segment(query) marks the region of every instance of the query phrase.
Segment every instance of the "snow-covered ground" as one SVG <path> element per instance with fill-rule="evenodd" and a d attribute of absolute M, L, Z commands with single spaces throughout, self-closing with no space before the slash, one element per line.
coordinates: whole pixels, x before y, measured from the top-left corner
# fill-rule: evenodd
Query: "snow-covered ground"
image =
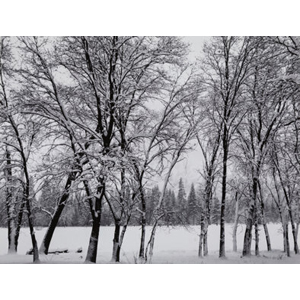
<path fill-rule="evenodd" d="M 197 257 L 199 238 L 199 226 L 192 226 L 188 228 L 178 227 L 173 228 L 169 227 L 162 227 L 158 228 L 155 241 L 154 254 L 152 263 L 168 264 L 179 263 L 189 264 L 187 263 L 205 263 L 300 263 L 300 255 L 295 255 L 291 252 L 293 257 L 287 258 L 282 251 L 283 245 L 281 228 L 279 224 L 269 224 L 269 230 L 273 252 L 267 252 L 266 244 L 263 229 L 260 230 L 260 257 L 241 258 L 241 252 L 243 241 L 244 229 L 243 225 L 239 227 L 237 236 L 238 246 L 238 253 L 232 253 L 232 224 L 226 224 L 226 254 L 227 258 L 222 260 L 218 258 L 219 241 L 219 226 L 211 225 L 209 229 L 208 240 L 209 256 L 202 259 Z M 83 262 L 86 254 L 91 228 L 83 227 L 58 227 L 54 234 L 50 249 L 68 249 L 70 253 L 57 255 L 53 254 L 41 257 L 41 261 L 45 263 L 79 263 Z M 0 263 L 30 263 L 33 257 L 25 254 L 31 247 L 31 242 L 28 228 L 23 228 L 20 235 L 18 251 L 18 255 L 6 255 L 7 251 L 7 229 L 1 227 L 0 232 Z M 126 233 L 121 253 L 121 263 L 134 263 L 138 255 L 140 232 L 140 227 L 129 227 Z M 101 227 L 100 232 L 100 237 L 97 260 L 98 263 L 110 263 L 112 247 L 113 231 L 114 227 Z M 43 228 L 35 231 L 39 245 L 40 244 L 47 228 Z M 147 227 L 147 241 L 150 233 L 150 227 Z M 291 250 L 293 249 L 292 235 L 290 237 Z M 82 253 L 76 253 L 77 248 L 82 248 Z"/>

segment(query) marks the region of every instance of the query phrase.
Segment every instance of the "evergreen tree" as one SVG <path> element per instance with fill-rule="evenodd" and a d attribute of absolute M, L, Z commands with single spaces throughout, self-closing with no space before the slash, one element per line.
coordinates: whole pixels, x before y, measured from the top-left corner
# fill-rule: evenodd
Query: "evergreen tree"
<path fill-rule="evenodd" d="M 199 212 L 199 208 L 200 208 L 198 203 L 195 191 L 194 184 L 192 183 L 190 191 L 188 198 L 187 205 L 187 220 L 189 224 L 194 225 L 198 223 Z"/>
<path fill-rule="evenodd" d="M 176 215 L 177 217 L 176 211 L 177 207 L 176 206 L 176 197 L 174 192 L 172 189 L 168 189 L 166 193 L 164 209 L 165 211 L 165 221 L 166 225 L 176 225 Z"/>
<path fill-rule="evenodd" d="M 177 216 L 179 221 L 179 223 L 185 223 L 186 219 L 186 206 L 187 202 L 185 189 L 182 178 L 180 178 L 179 182 L 179 186 L 177 198 L 177 206 L 178 212 Z"/>
<path fill-rule="evenodd" d="M 157 185 L 153 187 L 148 195 L 147 197 L 146 195 L 146 201 L 148 201 L 147 206 L 148 208 L 146 214 L 146 221 L 149 226 L 153 217 L 153 213 L 158 202 L 160 195 L 160 191 L 158 186 Z"/>
<path fill-rule="evenodd" d="M 211 223 L 217 225 L 220 223 L 220 216 L 221 206 L 219 201 L 217 197 L 213 198 L 212 202 L 211 219 Z"/>

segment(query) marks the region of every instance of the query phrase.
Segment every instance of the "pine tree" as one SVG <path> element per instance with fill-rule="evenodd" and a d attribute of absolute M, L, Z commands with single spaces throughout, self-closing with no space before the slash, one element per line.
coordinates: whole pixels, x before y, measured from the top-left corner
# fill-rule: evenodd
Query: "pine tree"
<path fill-rule="evenodd" d="M 219 201 L 218 198 L 213 198 L 212 205 L 212 209 L 211 220 L 212 224 L 218 225 L 220 221 L 220 216 L 221 206 Z"/>
<path fill-rule="evenodd" d="M 195 191 L 194 184 L 192 183 L 190 191 L 188 198 L 187 205 L 187 220 L 189 224 L 193 225 L 197 224 L 199 215 L 199 206 L 197 202 L 197 199 Z"/>
<path fill-rule="evenodd" d="M 187 202 L 185 189 L 182 178 L 180 178 L 179 182 L 179 186 L 177 198 L 178 218 L 180 221 L 180 223 L 185 223 L 186 219 L 186 206 Z"/>
<path fill-rule="evenodd" d="M 177 211 L 176 201 L 176 197 L 174 192 L 172 189 L 168 189 L 166 193 L 165 200 L 164 211 L 165 209 L 165 221 L 166 225 L 176 225 L 176 220 L 177 216 L 176 209 Z"/>
<path fill-rule="evenodd" d="M 153 217 L 153 213 L 158 202 L 158 200 L 160 196 L 160 191 L 158 186 L 154 186 L 151 190 L 148 197 L 147 197 L 146 201 L 148 201 L 147 206 L 148 208 L 146 214 L 146 221 L 149 226 Z"/>

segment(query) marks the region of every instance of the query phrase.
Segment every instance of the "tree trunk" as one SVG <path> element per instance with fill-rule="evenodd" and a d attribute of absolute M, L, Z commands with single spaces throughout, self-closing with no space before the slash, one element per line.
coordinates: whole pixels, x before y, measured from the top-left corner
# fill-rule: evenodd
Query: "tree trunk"
<path fill-rule="evenodd" d="M 292 209 L 289 207 L 288 209 L 291 223 L 292 233 L 294 244 L 294 250 L 295 254 L 298 254 L 299 253 L 299 249 L 297 240 L 297 236 L 296 231 L 295 224 L 293 220 Z"/>
<path fill-rule="evenodd" d="M 118 260 L 116 261 L 120 262 L 120 253 L 122 245 L 124 238 L 128 225 L 128 223 L 127 223 L 123 226 L 120 236 L 119 246 L 117 252 L 117 258 Z M 129 223 L 129 220 L 128 221 Z"/>
<path fill-rule="evenodd" d="M 16 227 L 15 229 L 14 210 L 14 206 L 12 202 L 13 201 L 12 192 L 12 173 L 11 158 L 11 154 L 7 147 L 6 149 L 6 168 L 5 172 L 6 182 L 6 206 L 7 214 L 8 236 L 8 254 L 12 254 L 16 253 L 15 237 Z"/>
<path fill-rule="evenodd" d="M 259 256 L 259 231 L 258 224 L 256 221 L 255 226 L 255 255 L 258 256 Z"/>
<path fill-rule="evenodd" d="M 256 172 L 253 177 L 252 192 L 253 192 L 252 197 L 249 208 L 246 224 L 246 228 L 244 238 L 243 252 L 243 256 L 250 256 L 251 254 L 252 231 L 253 221 L 253 220 L 255 216 L 256 196 L 257 194 L 258 180 Z"/>
<path fill-rule="evenodd" d="M 146 204 L 144 196 L 144 192 L 140 182 L 140 193 L 142 209 L 141 218 L 141 237 L 140 241 L 139 258 L 140 260 L 144 260 L 145 256 L 145 243 L 146 225 Z"/>
<path fill-rule="evenodd" d="M 99 235 L 101 218 L 102 200 L 104 195 L 105 187 L 104 189 L 104 184 L 105 183 L 101 182 L 102 185 L 98 187 L 97 191 L 97 194 L 101 196 L 95 196 L 95 207 L 93 212 L 92 210 L 92 214 L 93 220 L 92 229 L 90 238 L 89 243 L 87 254 L 85 261 L 87 263 L 96 263 L 98 244 Z"/>
<path fill-rule="evenodd" d="M 258 215 L 257 204 L 255 201 L 255 255 L 258 256 L 259 256 L 259 236 L 258 219 Z"/>
<path fill-rule="evenodd" d="M 284 231 L 285 241 L 285 245 L 287 256 L 290 257 L 290 249 L 289 240 L 288 225 L 288 221 L 284 226 Z"/>
<path fill-rule="evenodd" d="M 98 216 L 93 219 L 93 222 L 91 234 L 89 242 L 88 250 L 87 255 L 85 261 L 87 263 L 91 262 L 92 263 L 96 263 L 97 252 L 98 246 L 98 242 L 100 227 L 101 215 L 99 214 Z"/>
<path fill-rule="evenodd" d="M 264 207 L 262 200 L 261 202 L 261 218 L 265 234 L 266 242 L 267 246 L 267 250 L 270 251 L 272 251 L 271 246 L 270 236 L 269 233 L 265 218 Z"/>
<path fill-rule="evenodd" d="M 236 201 L 235 210 L 235 216 L 233 230 L 233 252 L 237 252 L 237 232 L 239 216 L 239 203 L 237 195 L 238 197 L 238 192 L 236 192 L 235 203 Z"/>
<path fill-rule="evenodd" d="M 263 226 L 265 234 L 267 246 L 267 250 L 270 251 L 272 251 L 270 237 L 268 230 L 267 224 L 266 223 L 264 219 L 263 221 Z"/>
<path fill-rule="evenodd" d="M 15 235 L 15 251 L 17 252 L 18 243 L 19 235 L 21 227 L 23 216 L 24 208 L 26 201 L 25 199 L 22 199 L 21 207 L 20 208 L 17 219 L 17 223 Z"/>
<path fill-rule="evenodd" d="M 223 164 L 222 185 L 222 194 L 221 205 L 220 226 L 220 236 L 219 257 L 224 259 L 225 255 L 225 209 L 226 195 L 227 175 L 227 165 L 228 155 L 227 134 L 227 128 L 225 123 L 224 125 L 223 148 Z"/>
<path fill-rule="evenodd" d="M 145 253 L 145 262 L 147 262 L 147 260 L 150 264 L 152 261 L 153 253 L 155 237 L 157 224 L 158 224 L 158 220 L 157 219 L 152 229 L 150 238 L 147 245 Z M 148 259 L 148 248 L 149 250 L 149 260 Z"/>
<path fill-rule="evenodd" d="M 117 262 L 121 261 L 120 260 L 120 220 L 116 220 L 115 225 L 114 237 L 113 242 L 113 246 L 112 261 Z"/>
<path fill-rule="evenodd" d="M 266 242 L 268 251 L 272 251 L 271 246 L 270 236 L 269 234 L 267 225 L 265 215 L 265 210 L 263 198 L 263 195 L 260 183 L 259 182 L 260 199 L 261 215 L 261 219 L 263 226 L 265 234 Z"/>
<path fill-rule="evenodd" d="M 287 252 L 287 248 L 286 245 L 287 247 L 286 240 L 286 228 L 284 224 L 282 224 L 283 230 L 283 250 L 285 254 Z"/>
<path fill-rule="evenodd" d="M 199 241 L 198 256 L 199 257 L 203 257 L 203 249 L 202 245 L 203 247 L 204 231 L 204 218 L 202 217 L 201 216 L 200 232 Z"/>
<path fill-rule="evenodd" d="M 284 218 L 280 205 L 277 205 L 278 210 L 280 219 L 282 225 L 283 239 L 283 251 L 285 254 L 286 250 L 286 245 L 285 230 L 285 223 Z"/>
<path fill-rule="evenodd" d="M 198 256 L 200 257 L 207 256 L 208 254 L 207 236 L 208 228 L 208 220 L 204 217 L 201 218 L 200 233 L 199 241 Z"/>
<path fill-rule="evenodd" d="M 207 236 L 208 230 L 208 226 L 205 226 L 205 230 L 203 242 L 204 254 L 204 256 L 207 256 L 208 254 L 208 243 Z"/>
<path fill-rule="evenodd" d="M 31 212 L 29 199 L 27 199 L 26 207 L 27 206 L 28 221 L 30 232 L 32 244 L 33 254 L 33 261 L 34 263 L 38 263 L 39 261 L 39 254 L 38 247 L 35 235 L 35 231 L 34 230 L 32 216 Z"/>
<path fill-rule="evenodd" d="M 40 253 L 48 254 L 49 247 L 55 230 L 57 226 L 59 220 L 65 206 L 70 194 L 70 190 L 72 183 L 75 178 L 75 174 L 73 173 L 69 175 L 65 186 L 64 193 L 60 199 L 59 203 L 55 211 L 52 219 L 51 220 L 46 233 L 43 240 L 39 250 Z"/>

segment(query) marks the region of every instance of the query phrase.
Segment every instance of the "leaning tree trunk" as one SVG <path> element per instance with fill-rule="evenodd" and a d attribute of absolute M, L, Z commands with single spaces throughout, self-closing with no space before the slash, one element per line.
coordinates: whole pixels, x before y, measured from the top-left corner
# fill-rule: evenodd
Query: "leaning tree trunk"
<path fill-rule="evenodd" d="M 147 245 L 145 253 L 145 262 L 149 261 L 147 262 L 151 263 L 152 262 L 153 252 L 155 239 L 156 229 L 158 222 L 158 220 L 156 220 L 151 232 L 150 238 Z M 149 260 L 148 257 L 148 250 L 149 252 Z"/>
<path fill-rule="evenodd" d="M 22 199 L 22 201 L 17 218 L 17 223 L 15 235 L 15 250 L 17 253 L 18 242 L 21 226 L 23 217 L 24 209 L 24 208 L 26 201 L 25 199 Z"/>
<path fill-rule="evenodd" d="M 145 262 L 147 262 L 147 261 L 151 263 L 152 261 L 154 246 L 156 231 L 157 227 L 159 223 L 160 219 L 164 217 L 164 213 L 162 213 L 162 214 L 156 217 L 155 222 L 152 229 L 150 236 L 150 238 L 147 244 L 147 246 L 145 252 Z M 149 253 L 149 261 L 148 258 L 148 251 Z"/>
<path fill-rule="evenodd" d="M 122 229 L 120 237 L 119 246 L 117 252 L 117 257 L 119 263 L 120 261 L 120 253 L 122 245 L 124 238 L 128 225 L 128 223 L 124 225 Z"/>
<path fill-rule="evenodd" d="M 120 262 L 120 254 L 122 245 L 125 235 L 131 216 L 131 214 L 130 213 L 127 217 L 126 222 L 123 226 L 121 233 L 119 235 L 119 241 L 117 247 L 113 249 L 113 261 L 118 262 Z"/>
<path fill-rule="evenodd" d="M 33 254 L 33 261 L 34 263 L 38 263 L 39 261 L 39 254 L 38 247 L 35 235 L 35 231 L 34 230 L 32 217 L 31 210 L 30 206 L 29 199 L 27 199 L 26 208 L 27 206 L 28 221 L 30 232 L 32 244 Z"/>
<path fill-rule="evenodd" d="M 264 219 L 263 222 L 263 226 L 265 234 L 266 239 L 267 249 L 268 251 L 272 251 L 270 237 L 267 225 Z"/>
<path fill-rule="evenodd" d="M 60 199 L 49 225 L 46 233 L 43 239 L 42 243 L 40 247 L 39 252 L 44 254 L 48 254 L 49 248 L 54 232 L 56 228 L 61 215 L 69 198 L 71 185 L 75 178 L 75 174 L 73 173 L 69 175 L 64 189 L 64 193 Z"/>
<path fill-rule="evenodd" d="M 260 198 L 261 218 L 262 224 L 264 229 L 266 241 L 267 246 L 267 250 L 269 251 L 273 250 L 271 248 L 271 244 L 270 237 L 266 221 L 265 214 L 265 209 L 264 204 L 262 191 L 260 183 L 259 184 Z"/>
<path fill-rule="evenodd" d="M 38 247 L 35 235 L 35 233 L 33 225 L 33 217 L 31 211 L 30 198 L 29 200 L 30 190 L 30 180 L 28 171 L 27 166 L 26 159 L 24 155 L 24 153 L 22 153 L 23 164 L 24 168 L 25 184 L 24 192 L 23 193 L 24 201 L 26 201 L 26 205 L 28 220 L 32 244 L 33 256 L 33 262 L 38 264 L 39 260 L 39 256 Z"/>

